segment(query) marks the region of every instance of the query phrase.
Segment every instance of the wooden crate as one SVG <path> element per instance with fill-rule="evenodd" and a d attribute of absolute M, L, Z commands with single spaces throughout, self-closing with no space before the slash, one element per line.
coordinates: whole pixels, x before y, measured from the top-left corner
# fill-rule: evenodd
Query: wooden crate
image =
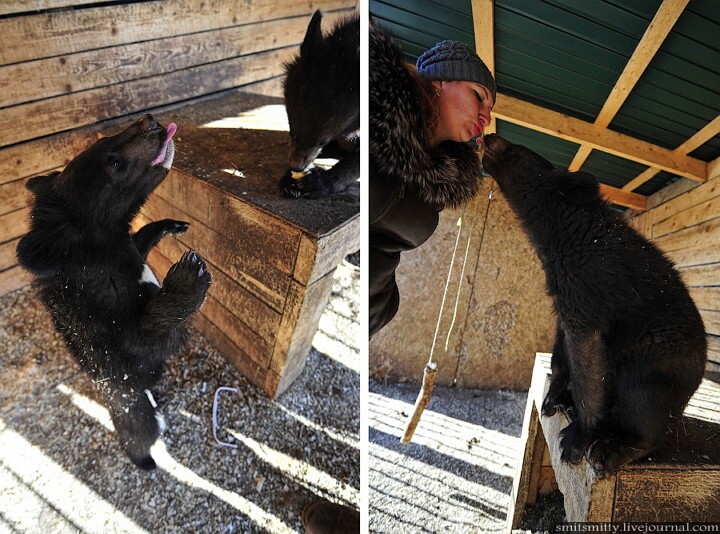
<path fill-rule="evenodd" d="M 157 119 L 164 125 L 171 121 L 178 123 L 174 166 L 167 178 L 150 198 L 135 223 L 136 227 L 150 221 L 171 218 L 189 221 L 191 225 L 187 233 L 177 238 L 165 238 L 149 256 L 149 264 L 161 278 L 185 250 L 194 249 L 205 258 L 213 275 L 213 282 L 197 325 L 248 378 L 273 398 L 282 393 L 301 372 L 320 318 L 330 295 L 333 273 L 345 255 L 359 249 L 359 201 L 349 197 L 320 200 L 292 199 L 281 196 L 277 182 L 287 167 L 285 155 L 289 135 L 283 130 L 284 112 L 281 98 L 234 93 L 157 115 Z"/>
<path fill-rule="evenodd" d="M 542 402 L 549 386 L 550 354 L 537 354 L 531 383 L 522 434 L 524 449 L 516 473 L 508 518 L 508 529 L 516 528 L 523 516 L 527 504 L 534 504 L 540 487 L 542 458 L 548 451 L 558 486 L 564 496 L 566 522 L 693 522 L 720 521 L 720 413 L 716 410 L 720 396 L 720 387 L 716 383 L 705 380 L 691 401 L 677 433 L 670 435 L 662 449 L 647 459 L 623 467 L 614 476 L 603 479 L 597 478 L 586 460 L 576 467 L 560 462 L 559 431 L 569 423 L 562 414 L 551 417 L 539 417 Z"/>

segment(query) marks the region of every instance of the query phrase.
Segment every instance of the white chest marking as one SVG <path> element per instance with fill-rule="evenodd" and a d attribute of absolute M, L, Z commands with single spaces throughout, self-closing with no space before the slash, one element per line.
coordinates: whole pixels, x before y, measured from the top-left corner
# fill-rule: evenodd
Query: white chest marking
<path fill-rule="evenodd" d="M 141 283 L 143 282 L 153 284 L 158 287 L 161 287 L 157 279 L 152 271 L 147 264 L 144 264 L 144 267 L 140 281 Z"/>

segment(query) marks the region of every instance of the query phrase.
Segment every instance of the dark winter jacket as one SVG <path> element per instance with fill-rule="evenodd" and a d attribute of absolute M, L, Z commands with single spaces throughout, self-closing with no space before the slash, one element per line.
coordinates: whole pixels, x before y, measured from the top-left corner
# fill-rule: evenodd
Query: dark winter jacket
<path fill-rule="evenodd" d="M 480 184 L 481 166 L 476 150 L 468 144 L 448 141 L 430 149 L 425 140 L 425 120 L 420 105 L 419 88 L 403 59 L 400 51 L 387 31 L 371 23 L 369 53 L 370 94 L 369 245 L 369 323 L 371 336 L 388 323 L 396 313 L 399 303 L 399 294 L 394 275 L 402 252 L 416 248 L 426 241 L 436 229 L 440 211 L 446 206 L 454 207 L 462 204 L 474 196 Z"/>

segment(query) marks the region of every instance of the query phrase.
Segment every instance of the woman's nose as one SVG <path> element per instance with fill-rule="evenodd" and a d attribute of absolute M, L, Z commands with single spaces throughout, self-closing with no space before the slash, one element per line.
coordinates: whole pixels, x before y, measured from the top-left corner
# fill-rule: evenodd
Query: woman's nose
<path fill-rule="evenodd" d="M 491 119 L 490 118 L 490 114 L 489 109 L 484 108 L 480 112 L 478 116 L 479 119 L 483 127 L 489 125 Z"/>

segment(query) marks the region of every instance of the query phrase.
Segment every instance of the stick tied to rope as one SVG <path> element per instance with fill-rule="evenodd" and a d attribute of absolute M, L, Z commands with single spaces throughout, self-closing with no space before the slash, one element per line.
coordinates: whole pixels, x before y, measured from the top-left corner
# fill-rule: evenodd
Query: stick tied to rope
<path fill-rule="evenodd" d="M 437 365 L 433 362 L 428 362 L 425 367 L 423 377 L 422 386 L 415 403 L 413 412 L 408 422 L 404 433 L 400 443 L 406 445 L 410 442 L 421 417 L 422 412 L 430 402 L 432 391 L 434 387 L 435 379 L 437 372 Z"/>
<path fill-rule="evenodd" d="M 424 369 L 422 386 L 417 398 L 411 415 L 408 421 L 403 435 L 400 441 L 405 445 L 409 444 L 419 422 L 422 413 L 429 403 L 434 385 L 437 372 L 437 364 L 433 362 L 433 355 L 441 321 L 441 319 L 449 284 L 462 229 L 462 222 L 464 218 L 465 208 L 463 208 L 463 212 L 458 220 L 457 226 L 459 227 L 455 243 L 441 303 L 428 361 Z"/>

